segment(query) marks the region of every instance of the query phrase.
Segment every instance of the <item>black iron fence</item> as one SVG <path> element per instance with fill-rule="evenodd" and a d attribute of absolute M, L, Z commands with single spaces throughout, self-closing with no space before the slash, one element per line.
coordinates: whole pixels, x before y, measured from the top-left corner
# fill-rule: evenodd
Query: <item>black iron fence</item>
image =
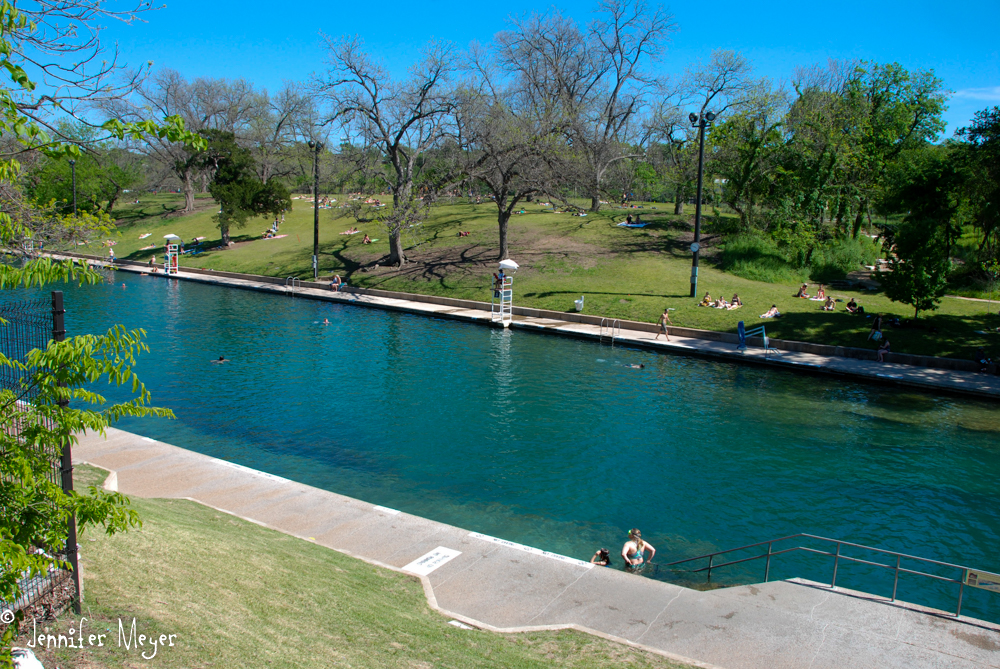
<path fill-rule="evenodd" d="M 52 303 L 45 298 L 0 302 L 0 353 L 13 361 L 24 362 L 30 350 L 45 348 L 51 339 L 62 340 L 64 333 L 62 322 L 62 291 L 52 292 Z M 52 568 L 48 573 L 37 575 L 24 574 L 19 581 L 21 596 L 14 602 L 0 602 L 0 608 L 11 611 L 24 610 L 28 616 L 47 617 L 69 602 L 80 603 L 80 584 L 74 577 L 78 572 Z M 14 366 L 0 366 L 0 390 L 9 391 L 0 416 L 0 427 L 8 437 L 19 438 L 29 421 L 45 420 L 24 411 L 37 398 L 39 389 L 33 385 L 29 373 Z M 45 452 L 49 464 L 48 471 L 49 480 L 67 490 L 72 490 L 72 467 L 69 453 L 61 453 L 55 446 Z M 76 566 L 76 548 L 75 521 L 70 521 L 70 539 L 65 546 L 52 547 L 40 546 L 34 549 Z M 4 456 L 0 446 L 0 457 Z"/>

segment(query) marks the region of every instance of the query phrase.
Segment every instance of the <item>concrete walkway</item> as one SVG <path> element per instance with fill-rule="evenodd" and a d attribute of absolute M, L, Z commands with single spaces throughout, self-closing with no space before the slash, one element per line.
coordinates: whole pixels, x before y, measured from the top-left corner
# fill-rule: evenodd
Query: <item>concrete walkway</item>
<path fill-rule="evenodd" d="M 852 378 L 857 380 L 937 391 L 941 390 L 989 399 L 1000 399 L 1000 376 L 840 357 L 789 351 L 767 353 L 759 347 L 752 347 L 742 354 L 730 343 L 671 335 L 669 343 L 652 333 L 624 329 L 615 340 L 617 344 L 635 346 L 672 353 L 707 357 L 735 362 L 749 363 Z M 289 294 L 316 299 L 486 324 L 490 324 L 491 316 L 487 311 L 369 295 L 281 285 L 235 278 L 203 275 L 182 271 L 173 276 L 180 279 L 280 294 Z M 599 340 L 602 330 L 597 326 L 551 319 L 515 315 L 511 328 Z M 119 271 L 144 272 L 140 266 L 118 266 Z M 162 280 L 166 275 L 153 273 L 143 280 Z M 756 327 L 760 324 L 753 319 L 748 327 Z"/>
<path fill-rule="evenodd" d="M 1000 626 L 966 618 L 960 619 L 884 599 L 800 581 L 783 581 L 703 592 L 694 591 L 507 542 L 307 486 L 112 428 L 106 437 L 85 434 L 74 454 L 74 462 L 88 462 L 112 471 L 108 485 L 132 496 L 186 498 L 373 563 L 419 576 L 431 606 L 449 616 L 484 629 L 510 632 L 543 629 L 573 628 L 654 651 L 696 666 L 736 669 L 810 668 L 819 669 L 946 667 L 952 669 L 1000 666 Z"/>

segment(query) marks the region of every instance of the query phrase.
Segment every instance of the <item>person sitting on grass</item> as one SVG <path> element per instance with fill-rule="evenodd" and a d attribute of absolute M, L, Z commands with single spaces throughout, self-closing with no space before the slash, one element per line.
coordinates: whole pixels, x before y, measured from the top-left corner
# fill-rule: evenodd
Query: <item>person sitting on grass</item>
<path fill-rule="evenodd" d="M 853 296 L 846 306 L 846 309 L 849 313 L 854 314 L 858 313 L 858 305 Z"/>
<path fill-rule="evenodd" d="M 808 299 L 810 296 L 807 291 L 807 284 L 804 283 L 799 289 L 795 297 L 799 298 Z"/>
<path fill-rule="evenodd" d="M 365 234 L 362 243 L 368 245 L 366 244 L 371 244 L 372 242 L 370 238 L 367 234 Z"/>
<path fill-rule="evenodd" d="M 732 310 L 744 306 L 738 294 L 734 293 L 728 309 Z"/>
<path fill-rule="evenodd" d="M 823 310 L 831 312 L 835 310 L 835 300 L 831 297 L 827 297 L 825 302 L 823 306 Z"/>
<path fill-rule="evenodd" d="M 704 297 L 699 306 L 707 307 L 712 305 L 712 299 L 709 292 L 706 292 Z"/>
<path fill-rule="evenodd" d="M 724 298 L 720 296 L 714 304 L 714 308 L 724 309 L 728 309 L 729 304 Z"/>
<path fill-rule="evenodd" d="M 823 284 L 820 284 L 820 285 L 817 292 L 817 298 L 820 299 L 825 299 L 826 297 L 825 292 L 825 288 Z"/>
<path fill-rule="evenodd" d="M 877 360 L 881 363 L 885 362 L 884 358 L 886 354 L 890 352 L 890 343 L 887 339 L 883 339 L 877 350 Z"/>
<path fill-rule="evenodd" d="M 776 318 L 781 316 L 776 305 L 772 304 L 772 307 L 766 312 L 759 317 L 761 318 Z"/>

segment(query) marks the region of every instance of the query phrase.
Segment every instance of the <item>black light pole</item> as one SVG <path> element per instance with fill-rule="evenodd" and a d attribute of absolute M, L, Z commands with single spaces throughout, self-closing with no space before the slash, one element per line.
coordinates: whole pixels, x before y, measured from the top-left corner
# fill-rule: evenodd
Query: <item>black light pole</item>
<path fill-rule="evenodd" d="M 73 159 L 69 159 L 69 164 L 71 168 L 72 177 L 73 197 L 74 216 L 78 215 L 77 214 L 77 194 L 76 190 L 75 167 L 76 161 Z"/>
<path fill-rule="evenodd" d="M 319 207 L 318 186 L 319 182 L 318 163 L 318 157 L 323 145 L 319 142 L 315 141 L 309 141 L 308 146 L 314 150 L 314 242 L 312 263 L 313 267 L 314 281 L 318 279 L 318 260 L 319 238 Z"/>
<path fill-rule="evenodd" d="M 697 187 L 696 214 L 694 236 L 694 241 L 691 246 L 693 252 L 690 297 L 696 297 L 697 291 L 700 244 L 701 211 L 702 205 L 704 158 L 704 138 L 706 126 L 717 118 L 713 112 L 709 111 L 700 114 L 690 113 L 689 119 L 694 127 L 699 128 L 699 161 Z"/>

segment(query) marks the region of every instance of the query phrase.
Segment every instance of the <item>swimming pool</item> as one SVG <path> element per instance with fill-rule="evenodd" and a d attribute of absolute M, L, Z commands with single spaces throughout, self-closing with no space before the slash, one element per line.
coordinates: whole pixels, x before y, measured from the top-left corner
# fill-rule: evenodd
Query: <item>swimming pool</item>
<path fill-rule="evenodd" d="M 998 572 L 998 481 L 1000 473 L 1000 408 L 994 404 L 656 353 L 389 312 L 122 273 L 114 285 L 65 289 L 69 334 L 96 332 L 118 323 L 147 329 L 151 351 L 136 368 L 158 405 L 173 408 L 178 420 L 123 420 L 121 428 L 356 498 L 585 560 L 601 545 L 618 554 L 629 526 L 641 528 L 662 562 L 806 531 Z M 829 562 L 789 563 L 772 567 L 772 576 L 829 576 Z M 838 583 L 884 591 L 884 579 L 842 566 Z M 967 588 L 963 613 L 986 618 L 999 602 Z M 922 602 L 929 591 L 921 581 L 903 579 L 898 597 Z M 940 590 L 942 608 L 953 608 L 954 590 Z M 760 576 L 755 567 L 729 578 Z M 209 364 L 222 353 L 231 363 Z"/>

